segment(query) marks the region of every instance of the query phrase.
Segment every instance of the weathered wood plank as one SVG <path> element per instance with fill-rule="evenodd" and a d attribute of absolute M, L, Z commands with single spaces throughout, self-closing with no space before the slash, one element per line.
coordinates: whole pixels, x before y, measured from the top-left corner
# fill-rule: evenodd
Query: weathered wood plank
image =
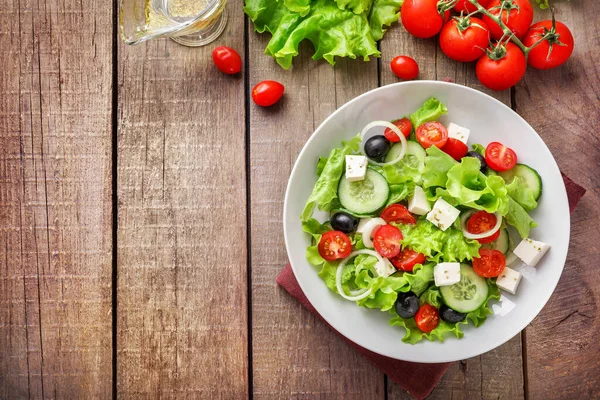
<path fill-rule="evenodd" d="M 600 298 L 600 287 L 597 283 L 600 278 L 598 240 L 600 236 L 600 217 L 597 211 L 600 206 L 599 181 L 600 143 L 594 127 L 600 125 L 600 74 L 598 45 L 600 38 L 597 29 L 600 23 L 600 3 L 591 0 L 555 3 L 557 8 L 556 18 L 571 28 L 575 38 L 575 53 L 565 65 L 550 71 L 529 70 L 523 82 L 516 88 L 516 110 L 533 126 L 546 142 L 562 170 L 588 190 L 581 203 L 572 215 L 570 250 L 563 274 L 554 294 L 540 314 L 526 330 L 528 383 L 528 391 L 530 399 L 585 399 L 600 398 L 600 360 L 598 356 L 598 342 Z M 536 19 L 550 19 L 550 12 L 537 12 Z"/>
<path fill-rule="evenodd" d="M 438 399 L 457 398 L 461 399 L 484 398 L 503 398 L 516 399 L 524 397 L 523 376 L 523 368 L 521 352 L 521 338 L 517 336 L 499 348 L 481 356 L 459 362 L 453 364 L 429 398 Z M 474 70 L 474 65 L 457 63 L 447 58 L 440 50 L 436 39 L 423 40 L 412 37 L 399 25 L 395 25 L 388 32 L 381 45 L 383 55 L 381 73 L 382 85 L 399 81 L 390 71 L 389 66 L 391 59 L 397 55 L 408 55 L 416 59 L 420 67 L 420 79 L 447 80 L 481 90 L 510 105 L 510 91 L 498 92 L 489 91 L 478 83 Z M 389 398 L 410 398 L 400 386 L 390 381 L 388 392 Z"/>
<path fill-rule="evenodd" d="M 127 398 L 245 398 L 248 388 L 246 249 L 246 218 L 244 81 L 242 76 L 227 76 L 218 71 L 212 63 L 211 52 L 217 44 L 226 44 L 243 52 L 244 18 L 239 1 L 228 3 L 229 19 L 227 30 L 214 45 L 200 48 L 188 48 L 166 39 L 153 40 L 136 47 L 119 46 L 118 187 L 117 391 L 118 395 Z"/>
<path fill-rule="evenodd" d="M 349 347 L 333 332 L 276 285 L 275 279 L 287 261 L 282 229 L 282 217 L 284 194 L 291 169 L 300 150 L 308 138 L 323 120 L 338 107 L 354 97 L 377 86 L 377 65 L 375 61 L 369 62 L 340 60 L 334 69 L 324 61 L 316 62 L 310 59 L 312 48 L 304 43 L 291 71 L 282 70 L 270 57 L 262 54 L 269 37 L 254 33 L 250 25 L 249 36 L 249 72 L 250 88 L 263 79 L 276 79 L 286 86 L 287 93 L 279 104 L 267 109 L 250 104 L 251 202 L 252 347 L 253 369 L 253 387 L 255 398 L 300 398 L 304 399 L 323 398 L 384 398 L 383 375 Z"/>
<path fill-rule="evenodd" d="M 95 1 L 51 0 L 40 2 L 7 0 L 0 3 L 0 49 L 3 65 L 0 74 L 0 218 L 0 398 L 106 398 L 111 394 L 111 254 L 112 249 L 111 172 L 111 116 L 112 2 L 98 8 Z"/>

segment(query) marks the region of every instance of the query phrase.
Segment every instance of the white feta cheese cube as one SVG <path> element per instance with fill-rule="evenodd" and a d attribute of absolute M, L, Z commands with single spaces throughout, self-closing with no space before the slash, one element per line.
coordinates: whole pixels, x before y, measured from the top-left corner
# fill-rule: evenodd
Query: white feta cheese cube
<path fill-rule="evenodd" d="M 499 288 L 510 293 L 514 295 L 521 280 L 522 275 L 518 272 L 506 266 L 504 270 L 497 279 L 496 284 Z"/>
<path fill-rule="evenodd" d="M 525 238 L 518 245 L 513 252 L 517 256 L 528 265 L 533 267 L 537 264 L 550 247 L 549 245 L 542 242 L 536 241 L 529 238 Z"/>
<path fill-rule="evenodd" d="M 396 272 L 397 270 L 391 263 L 387 258 L 383 258 L 383 263 L 379 262 L 375 265 L 375 268 L 377 272 L 380 276 L 387 277 Z"/>
<path fill-rule="evenodd" d="M 459 282 L 461 278 L 460 275 L 460 263 L 456 262 L 446 262 L 437 264 L 434 268 L 434 275 L 435 285 L 439 287 L 445 286 L 449 286 Z"/>
<path fill-rule="evenodd" d="M 470 129 L 463 127 L 453 123 L 450 123 L 448 127 L 448 137 L 450 138 L 454 138 L 461 141 L 466 144 L 467 144 L 468 139 L 470 134 Z"/>
<path fill-rule="evenodd" d="M 368 161 L 365 156 L 360 156 L 346 155 L 346 171 L 345 176 L 347 180 L 351 182 L 360 181 L 364 179 L 366 172 Z"/>
<path fill-rule="evenodd" d="M 453 224 L 459 215 L 460 211 L 441 198 L 439 198 L 434 205 L 432 210 L 427 214 L 426 219 L 435 225 L 440 229 L 444 231 Z"/>
<path fill-rule="evenodd" d="M 415 186 L 413 194 L 409 197 L 408 206 L 408 210 L 412 213 L 418 215 L 425 215 L 432 209 L 426 197 L 424 190 L 419 186 Z"/>

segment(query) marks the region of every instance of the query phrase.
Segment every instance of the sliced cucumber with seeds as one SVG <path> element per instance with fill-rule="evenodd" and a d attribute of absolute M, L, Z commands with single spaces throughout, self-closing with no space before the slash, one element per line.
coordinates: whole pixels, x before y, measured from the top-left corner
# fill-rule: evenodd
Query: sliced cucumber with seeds
<path fill-rule="evenodd" d="M 509 236 L 508 232 L 506 228 L 501 228 L 499 237 L 494 241 L 490 243 L 480 246 L 487 249 L 498 250 L 506 255 L 509 249 Z"/>
<path fill-rule="evenodd" d="M 426 153 L 422 146 L 417 142 L 409 140 L 407 143 L 406 151 L 405 155 L 402 160 L 405 164 L 421 172 L 424 168 L 424 162 Z M 397 158 L 402 148 L 401 143 L 396 143 L 398 144 L 393 145 L 387 155 L 386 154 L 385 162 L 389 162 Z"/>
<path fill-rule="evenodd" d="M 471 266 L 464 264 L 460 264 L 460 270 L 461 280 L 457 283 L 453 285 L 440 287 L 440 291 L 443 300 L 446 305 L 456 311 L 463 313 L 468 313 L 477 309 L 486 301 L 489 290 L 486 279 L 477 275 Z"/>
<path fill-rule="evenodd" d="M 542 191 L 542 180 L 540 176 L 536 170 L 526 165 L 522 164 L 516 164 L 516 166 L 508 171 L 498 173 L 505 181 L 508 185 L 513 181 L 515 176 L 517 176 L 521 178 L 524 184 L 527 189 L 532 191 L 535 200 L 537 201 L 541 197 Z"/>
<path fill-rule="evenodd" d="M 360 181 L 349 182 L 344 176 L 340 181 L 338 189 L 338 195 L 340 202 L 343 207 L 351 212 L 359 215 L 372 213 L 383 207 L 386 203 L 389 196 L 389 186 L 385 178 L 380 174 L 372 169 L 368 168 L 364 179 Z"/>

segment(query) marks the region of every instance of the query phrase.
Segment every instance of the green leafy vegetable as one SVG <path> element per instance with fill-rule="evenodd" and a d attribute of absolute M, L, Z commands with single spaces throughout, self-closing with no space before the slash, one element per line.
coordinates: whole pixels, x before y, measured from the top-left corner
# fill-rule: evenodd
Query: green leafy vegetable
<path fill-rule="evenodd" d="M 433 97 L 424 102 L 423 106 L 409 116 L 409 118 L 414 128 L 415 129 L 425 122 L 434 121 L 438 119 L 441 116 L 447 113 L 448 110 L 446 106 L 437 99 Z"/>
<path fill-rule="evenodd" d="M 404 182 L 406 183 L 396 184 L 390 185 L 390 195 L 387 202 L 386 206 L 397 203 L 408 198 L 414 191 L 415 184 L 411 182 Z"/>
<path fill-rule="evenodd" d="M 404 0 L 374 0 L 368 17 L 371 28 L 371 35 L 375 41 L 382 39 L 388 27 L 399 19 L 400 9 Z"/>
<path fill-rule="evenodd" d="M 425 159 L 425 165 L 422 176 L 423 184 L 424 188 L 433 187 L 446 187 L 447 175 L 451 168 L 459 164 L 453 159 L 453 158 L 435 146 L 431 146 L 426 151 L 427 155 Z"/>
<path fill-rule="evenodd" d="M 430 262 L 423 265 L 418 264 L 414 266 L 412 273 L 404 273 L 404 278 L 408 281 L 408 286 L 403 291 L 411 291 L 418 295 L 425 291 L 434 279 L 433 271 L 435 264 Z"/>
<path fill-rule="evenodd" d="M 475 143 L 475 144 L 472 145 L 473 152 L 474 151 L 485 157 L 485 148 L 483 145 Z"/>
<path fill-rule="evenodd" d="M 518 203 L 528 212 L 536 208 L 538 204 L 536 200 L 532 190 L 527 187 L 524 179 L 518 176 L 515 176 L 510 184 L 506 185 L 507 190 L 510 197 Z"/>
<path fill-rule="evenodd" d="M 537 223 L 532 219 L 524 208 L 510 196 L 507 196 L 508 200 L 508 211 L 505 217 L 508 223 L 516 228 L 522 238 L 529 237 L 530 229 L 537 226 Z"/>

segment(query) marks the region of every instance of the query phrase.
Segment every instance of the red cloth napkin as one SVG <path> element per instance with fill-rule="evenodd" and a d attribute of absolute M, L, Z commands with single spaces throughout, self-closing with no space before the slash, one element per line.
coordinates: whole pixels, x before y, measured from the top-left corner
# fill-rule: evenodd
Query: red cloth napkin
<path fill-rule="evenodd" d="M 425 364 L 402 361 L 383 356 L 370 351 L 347 339 L 329 325 L 319 314 L 308 300 L 302 291 L 294 275 L 290 264 L 288 263 L 276 279 L 277 283 L 311 312 L 317 316 L 365 358 L 403 388 L 411 395 L 417 399 L 423 399 L 429 395 L 452 363 L 430 364 Z M 563 178 L 567 192 L 570 211 L 573 211 L 586 190 L 563 174 Z"/>

